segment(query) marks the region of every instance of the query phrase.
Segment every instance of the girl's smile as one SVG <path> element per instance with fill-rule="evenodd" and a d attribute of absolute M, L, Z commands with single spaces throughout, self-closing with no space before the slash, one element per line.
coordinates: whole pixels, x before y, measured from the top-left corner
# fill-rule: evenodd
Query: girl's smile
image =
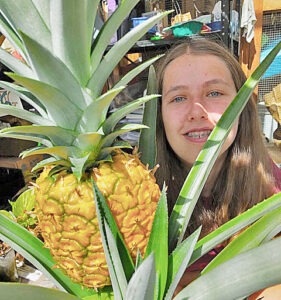
<path fill-rule="evenodd" d="M 190 130 L 184 134 L 187 140 L 188 140 L 195 143 L 205 143 L 212 130 L 213 129 L 199 128 L 198 129 L 194 129 Z"/>
<path fill-rule="evenodd" d="M 236 89 L 231 74 L 223 60 L 213 55 L 207 55 L 185 54 L 172 61 L 167 67 L 164 74 L 163 83 L 162 112 L 164 126 L 167 138 L 169 143 L 177 155 L 187 166 L 191 166 L 194 162 L 211 132 L 226 109 L 236 95 Z M 221 154 L 226 151 L 233 142 L 237 132 L 238 121 L 233 127 L 221 151 Z"/>

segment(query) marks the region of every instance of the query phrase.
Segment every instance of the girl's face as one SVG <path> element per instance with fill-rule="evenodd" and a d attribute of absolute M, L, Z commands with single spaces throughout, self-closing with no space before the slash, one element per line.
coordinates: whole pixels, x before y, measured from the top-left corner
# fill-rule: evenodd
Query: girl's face
<path fill-rule="evenodd" d="M 226 109 L 237 93 L 231 74 L 223 60 L 213 55 L 203 55 L 185 54 L 172 61 L 167 67 L 164 74 L 162 96 L 162 113 L 165 131 L 169 144 L 177 155 L 187 166 L 191 166 L 194 162 L 212 130 Z M 237 121 L 228 136 L 220 152 L 220 157 L 228 149 L 233 142 L 237 133 L 238 121 Z"/>

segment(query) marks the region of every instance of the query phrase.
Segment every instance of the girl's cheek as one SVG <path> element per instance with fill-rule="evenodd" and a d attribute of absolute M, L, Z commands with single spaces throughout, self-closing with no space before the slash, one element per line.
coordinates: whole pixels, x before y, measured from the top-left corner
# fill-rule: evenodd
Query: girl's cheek
<path fill-rule="evenodd" d="M 222 110 L 215 112 L 209 112 L 209 118 L 217 122 L 221 117 L 225 111 L 223 108 Z"/>

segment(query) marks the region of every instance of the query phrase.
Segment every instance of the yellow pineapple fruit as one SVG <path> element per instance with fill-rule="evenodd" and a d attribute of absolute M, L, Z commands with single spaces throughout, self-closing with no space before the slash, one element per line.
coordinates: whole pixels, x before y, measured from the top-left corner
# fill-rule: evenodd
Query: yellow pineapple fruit
<path fill-rule="evenodd" d="M 65 172 L 49 177 L 48 173 L 52 169 L 47 167 L 37 180 L 37 202 L 36 209 L 42 235 L 46 246 L 50 248 L 52 254 L 59 267 L 65 270 L 73 280 L 85 286 L 98 288 L 110 284 L 109 274 L 103 249 L 95 206 L 92 185 L 89 178 L 93 177 L 99 189 L 106 198 L 121 233 L 133 259 L 136 258 L 137 250 L 144 255 L 147 244 L 158 200 L 160 196 L 160 192 L 152 171 L 147 169 L 141 162 L 137 154 L 128 154 L 119 150 L 113 157 L 113 162 L 104 162 L 95 168 L 79 181 L 73 174 Z"/>

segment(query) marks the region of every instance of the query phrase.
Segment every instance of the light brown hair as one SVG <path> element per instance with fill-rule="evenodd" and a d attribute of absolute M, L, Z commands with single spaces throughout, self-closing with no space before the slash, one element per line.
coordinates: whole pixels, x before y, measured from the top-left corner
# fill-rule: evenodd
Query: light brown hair
<path fill-rule="evenodd" d="M 204 235 L 210 232 L 217 227 L 273 194 L 274 186 L 274 181 L 271 174 L 272 170 L 272 163 L 267 152 L 261 132 L 257 106 L 252 96 L 240 116 L 238 130 L 235 140 L 228 150 L 226 160 L 212 189 L 212 198 L 206 200 L 201 196 L 196 206 L 189 226 L 188 231 L 191 232 L 202 224 Z M 176 46 L 167 53 L 159 62 L 157 66 L 158 82 L 159 92 L 161 95 L 164 75 L 167 65 L 176 58 L 187 53 L 191 53 L 194 55 L 213 55 L 223 60 L 230 71 L 237 91 L 239 90 L 246 80 L 246 78 L 236 58 L 222 45 L 217 42 L 203 38 L 195 39 L 191 38 Z M 167 191 L 169 210 L 171 212 L 184 181 L 189 171 L 186 167 L 184 167 L 170 146 L 166 138 L 161 113 L 161 99 L 159 99 L 158 107 L 157 128 L 157 163 L 160 163 L 160 167 L 156 174 L 158 181 L 161 185 L 165 182 L 168 187 Z"/>

